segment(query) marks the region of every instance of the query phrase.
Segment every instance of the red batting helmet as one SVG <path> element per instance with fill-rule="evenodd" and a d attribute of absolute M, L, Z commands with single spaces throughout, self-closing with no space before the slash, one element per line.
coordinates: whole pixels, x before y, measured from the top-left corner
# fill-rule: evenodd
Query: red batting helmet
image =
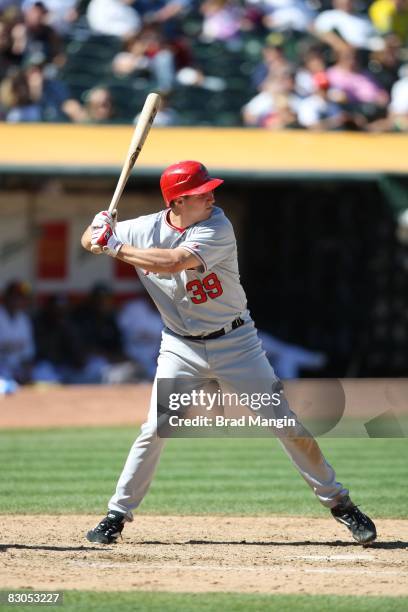
<path fill-rule="evenodd" d="M 194 161 L 181 161 L 166 168 L 161 177 L 160 182 L 161 192 L 168 208 L 171 202 L 175 199 L 182 196 L 202 194 L 213 190 L 224 182 L 222 179 L 210 178 L 207 169 L 200 162 Z"/>

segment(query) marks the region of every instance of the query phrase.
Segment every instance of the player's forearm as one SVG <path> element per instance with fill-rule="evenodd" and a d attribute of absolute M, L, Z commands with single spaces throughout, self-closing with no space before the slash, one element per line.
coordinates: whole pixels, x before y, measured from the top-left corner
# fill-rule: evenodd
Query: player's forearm
<path fill-rule="evenodd" d="M 81 238 L 81 243 L 82 247 L 89 251 L 91 251 L 91 246 L 92 230 L 91 226 L 88 226 Z"/>
<path fill-rule="evenodd" d="M 132 266 L 154 273 L 174 274 L 184 270 L 196 268 L 202 265 L 201 261 L 187 249 L 181 248 L 170 249 L 158 248 L 139 249 L 128 244 L 123 244 L 112 231 L 108 232 L 105 231 L 108 226 L 100 228 L 101 236 L 95 237 L 95 232 L 92 225 L 87 228 L 81 238 L 81 244 L 86 250 L 91 251 L 93 244 L 97 244 L 106 254 L 117 258 Z M 98 235 L 98 227 L 96 232 Z"/>
<path fill-rule="evenodd" d="M 320 38 L 320 40 L 328 45 L 338 52 L 344 51 L 350 48 L 350 45 L 347 43 L 338 35 L 333 31 L 323 32 L 319 32 L 315 28 L 313 32 L 317 38 Z"/>
<path fill-rule="evenodd" d="M 129 264 L 142 269 L 155 273 L 177 273 L 184 269 L 184 262 L 189 257 L 186 251 L 185 256 L 179 252 L 173 249 L 166 249 L 156 248 L 142 249 L 136 248 L 125 243 L 120 249 L 116 257 Z"/>

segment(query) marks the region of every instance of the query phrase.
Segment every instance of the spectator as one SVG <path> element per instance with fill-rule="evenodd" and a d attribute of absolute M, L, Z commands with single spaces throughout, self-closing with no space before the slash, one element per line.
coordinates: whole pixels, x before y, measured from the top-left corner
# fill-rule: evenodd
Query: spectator
<path fill-rule="evenodd" d="M 282 119 L 288 122 L 288 127 L 293 126 L 293 119 L 296 115 L 299 102 L 299 98 L 294 89 L 294 81 L 293 74 L 289 72 L 277 78 L 268 79 L 263 85 L 262 91 L 249 101 L 242 109 L 243 119 L 245 126 L 262 127 L 269 123 L 269 127 L 273 127 L 273 117 L 280 114 L 284 110 Z M 291 110 L 291 115 L 287 114 L 287 110 Z"/>
<path fill-rule="evenodd" d="M 291 64 L 285 57 L 283 46 L 283 38 L 281 34 L 272 34 L 267 37 L 265 45 L 262 50 L 262 61 L 253 68 L 251 79 L 254 89 L 261 90 L 264 82 L 270 78 L 278 78 L 282 75 L 287 73 L 291 68 Z"/>
<path fill-rule="evenodd" d="M 191 8 L 193 0 L 135 0 L 133 5 L 138 11 L 142 17 L 145 23 L 158 23 L 162 24 L 176 18 L 181 17 Z"/>
<path fill-rule="evenodd" d="M 115 116 L 115 111 L 111 94 L 108 88 L 97 86 L 85 93 L 84 115 L 79 115 L 79 120 L 92 123 L 99 123 L 99 124 L 111 122 Z"/>
<path fill-rule="evenodd" d="M 391 92 L 391 100 L 386 117 L 370 123 L 366 128 L 370 131 L 380 132 L 385 131 L 408 132 L 408 65 L 404 65 L 401 70 L 401 78 L 393 85 Z"/>
<path fill-rule="evenodd" d="M 330 82 L 330 86 L 338 96 L 337 100 L 346 104 L 348 109 L 353 112 L 355 119 L 361 128 L 367 120 L 372 120 L 384 113 L 389 99 L 387 92 L 379 86 L 371 76 L 360 70 L 357 60 L 356 52 L 350 48 L 338 53 L 338 59 L 335 65 L 331 67 L 326 71 Z"/>
<path fill-rule="evenodd" d="M 303 97 L 310 96 L 316 92 L 316 82 L 315 75 L 323 73 L 326 71 L 326 65 L 321 48 L 310 48 L 305 53 L 303 57 L 303 65 L 296 71 L 295 80 L 295 88 L 299 96 Z"/>
<path fill-rule="evenodd" d="M 9 76 L 4 79 L 0 85 L 0 107 L 6 121 L 11 123 L 24 122 L 37 122 L 41 121 L 41 110 L 40 105 L 33 100 L 31 96 L 27 76 L 23 71 L 19 70 L 14 72 Z"/>
<path fill-rule="evenodd" d="M 0 378 L 16 380 L 20 385 L 31 381 L 31 369 L 35 351 L 32 325 L 28 312 L 28 300 L 30 293 L 29 286 L 18 281 L 12 281 L 5 287 L 2 297 L 2 305 L 0 305 Z"/>
<path fill-rule="evenodd" d="M 194 0 L 136 0 L 133 4 L 141 16 L 145 24 L 155 24 L 159 25 L 164 35 L 172 40 L 178 37 L 180 33 L 180 24 L 185 16 L 189 13 L 193 5 Z"/>
<path fill-rule="evenodd" d="M 205 0 L 201 5 L 200 10 L 203 16 L 202 31 L 202 39 L 207 42 L 222 41 L 233 41 L 239 39 L 241 28 L 241 23 L 244 16 L 244 12 L 241 6 L 235 0 Z"/>
<path fill-rule="evenodd" d="M 345 49 L 349 46 L 359 49 L 378 49 L 382 47 L 383 43 L 367 16 L 359 15 L 354 12 L 354 0 L 333 0 L 333 9 L 329 10 L 323 11 L 317 16 L 313 27 L 316 34 L 322 41 L 329 45 L 336 51 L 340 51 Z"/>
<path fill-rule="evenodd" d="M 157 313 L 144 298 L 140 298 L 129 301 L 123 305 L 118 314 L 117 321 L 120 329 L 123 346 L 126 356 L 142 366 L 147 377 L 152 380 L 155 374 L 161 339 L 161 334 L 163 326 L 160 316 Z"/>
<path fill-rule="evenodd" d="M 48 23 L 61 37 L 67 37 L 71 32 L 73 23 L 74 23 L 78 16 L 77 8 L 78 0 L 43 0 L 43 3 L 48 12 Z M 35 3 L 35 0 L 23 0 L 22 5 L 23 12 Z"/>
<path fill-rule="evenodd" d="M 400 54 L 401 50 L 401 45 L 398 38 L 394 35 L 389 35 L 384 38 L 384 49 L 370 53 L 368 64 L 368 71 L 378 84 L 389 93 L 393 85 L 398 79 L 398 75 L 401 64 Z"/>
<path fill-rule="evenodd" d="M 12 51 L 12 40 L 9 25 L 4 22 L 0 21 L 0 81 L 5 77 L 8 71 L 13 65 L 16 59 Z"/>
<path fill-rule="evenodd" d="M 308 129 L 317 130 L 330 130 L 342 128 L 346 125 L 348 118 L 346 114 L 340 105 L 330 99 L 330 84 L 325 72 L 314 74 L 315 93 L 301 100 L 298 107 L 298 120 L 300 125 Z"/>
<path fill-rule="evenodd" d="M 25 75 L 27 80 L 30 98 L 34 103 L 40 107 L 41 121 L 63 121 L 69 118 L 73 121 L 81 120 L 83 116 L 83 110 L 79 102 L 72 98 L 67 87 L 64 82 L 54 76 L 53 71 L 50 65 L 46 66 L 44 62 L 45 58 L 40 53 L 32 55 L 29 59 L 28 64 L 25 70 Z"/>
<path fill-rule="evenodd" d="M 262 2 L 251 2 L 251 4 L 260 4 L 263 8 L 265 14 L 263 20 L 265 27 L 270 30 L 277 31 L 290 31 L 305 32 L 309 31 L 311 25 L 315 17 L 315 12 L 309 4 L 303 0 L 262 0 Z"/>
<path fill-rule="evenodd" d="M 141 378 L 137 368 L 129 362 L 122 361 L 120 333 L 116 324 L 111 293 L 105 285 L 96 285 L 87 298 L 73 312 L 66 297 L 62 295 L 51 295 L 35 317 L 35 329 L 37 345 L 37 357 L 33 373 L 33 381 L 67 384 L 88 384 L 132 382 Z"/>
<path fill-rule="evenodd" d="M 141 22 L 138 12 L 124 0 L 91 0 L 88 6 L 87 13 L 87 17 L 90 29 L 95 33 L 119 37 L 125 39 L 135 35 L 140 30 Z"/>
<path fill-rule="evenodd" d="M 299 126 L 296 113 L 291 103 L 291 96 L 287 94 L 278 94 L 275 99 L 274 108 L 269 114 L 265 116 L 262 122 L 262 126 L 270 130 L 277 130 L 298 128 Z"/>
<path fill-rule="evenodd" d="M 408 43 L 408 0 L 375 0 L 369 8 L 369 15 L 372 22 L 377 29 L 382 34 L 387 34 L 391 33 L 395 34 L 404 46 Z"/>
<path fill-rule="evenodd" d="M 61 66 L 65 60 L 65 56 L 63 50 L 62 40 L 56 32 L 48 23 L 48 11 L 44 3 L 36 1 L 27 6 L 23 14 L 23 22 L 17 24 L 13 27 L 12 34 L 14 42 L 14 47 L 21 52 L 24 61 L 28 61 L 31 55 L 40 53 L 44 56 L 47 63 L 54 63 Z"/>
<path fill-rule="evenodd" d="M 401 78 L 393 85 L 391 92 L 391 97 L 390 110 L 394 117 L 405 117 L 405 122 L 408 117 L 408 63 L 400 70 Z"/>
<path fill-rule="evenodd" d="M 148 56 L 145 53 L 145 45 L 140 34 L 138 34 L 124 41 L 124 50 L 118 53 L 114 58 L 112 62 L 112 69 L 114 74 L 121 77 L 131 75 L 139 77 L 150 77 L 150 64 Z"/>
<path fill-rule="evenodd" d="M 166 93 L 172 89 L 175 77 L 175 65 L 173 52 L 165 42 L 158 26 L 149 25 L 151 26 L 145 26 L 139 34 L 129 39 L 125 44 L 125 51 L 121 52 L 114 58 L 112 66 L 113 72 L 119 75 L 123 75 L 132 74 L 138 76 L 150 76 L 154 79 L 156 88 L 160 91 Z"/>

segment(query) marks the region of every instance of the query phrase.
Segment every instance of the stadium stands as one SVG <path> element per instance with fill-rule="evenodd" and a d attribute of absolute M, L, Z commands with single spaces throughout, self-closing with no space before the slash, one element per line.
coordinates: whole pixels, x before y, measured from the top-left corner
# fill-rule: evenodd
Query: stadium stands
<path fill-rule="evenodd" d="M 163 51 L 174 66 L 174 74 L 167 74 L 167 104 L 174 112 L 174 121 L 182 125 L 243 126 L 242 108 L 259 92 L 266 91 L 270 99 L 264 114 L 257 119 L 257 126 L 272 129 L 275 125 L 273 117 L 284 105 L 288 92 L 271 91 L 270 81 L 279 82 L 272 65 L 266 66 L 265 78 L 256 86 L 253 80 L 254 71 L 262 62 L 265 45 L 281 47 L 293 76 L 303 69 L 303 59 L 309 48 L 316 48 L 321 55 L 324 68 L 328 69 L 336 63 L 337 55 L 351 45 L 337 34 L 299 25 L 295 22 L 283 20 L 278 3 L 230 0 L 221 3 L 183 2 L 183 11 L 169 19 L 159 16 L 160 10 L 171 2 L 154 2 L 154 12 L 147 9 L 148 4 L 135 2 L 130 10 L 140 10 L 141 28 L 131 39 L 105 35 L 92 31 L 87 19 L 87 0 L 78 0 L 75 18 L 61 39 L 61 32 L 54 31 L 55 41 L 52 36 L 53 15 L 43 11 L 40 32 L 34 31 L 27 14 L 32 3 L 24 2 L 22 11 L 12 7 L 0 11 L 0 83 L 16 70 L 24 73 L 33 53 L 41 52 L 52 69 L 47 71 L 65 83 L 73 99 L 83 104 L 87 92 L 94 87 L 107 87 L 112 94 L 115 110 L 111 120 L 117 123 L 131 123 L 147 91 L 160 89 L 162 82 L 158 76 L 157 57 Z M 403 63 L 408 61 L 408 37 L 403 28 L 408 12 L 402 7 L 391 13 L 387 22 L 384 14 L 378 26 L 370 2 L 355 5 L 347 0 L 335 0 L 342 15 L 353 22 L 354 16 L 361 28 L 367 27 L 368 47 L 360 49 L 358 59 L 367 84 L 367 79 L 386 87 L 385 101 L 375 110 L 357 104 L 354 98 L 349 97 L 347 87 L 341 90 L 329 84 L 328 97 L 341 104 L 351 119 L 343 123 L 348 129 L 376 131 L 406 131 L 408 127 L 408 110 L 400 101 L 400 88 L 394 88 L 407 74 Z M 29 86 L 28 100 L 0 93 L 0 117 L 7 121 L 18 116 L 28 120 L 39 113 L 10 113 L 16 105 L 36 104 L 36 93 Z M 112 69 L 112 61 L 124 50 L 129 60 L 137 52 L 144 58 L 144 66 L 121 74 Z M 311 13 L 308 0 L 304 0 L 304 14 L 319 16 L 333 8 L 330 2 L 314 2 Z M 217 16 L 216 25 L 209 30 L 203 27 L 209 12 Z M 297 89 L 296 78 L 292 95 L 300 99 L 306 94 Z M 67 116 L 66 120 L 83 120 L 80 113 Z M 358 80 L 355 74 L 343 78 Z M 47 1 L 36 3 L 47 8 Z M 292 111 L 296 114 L 296 104 L 291 104 Z M 300 10 L 301 2 L 292 17 Z M 276 10 L 276 27 L 273 21 Z"/>

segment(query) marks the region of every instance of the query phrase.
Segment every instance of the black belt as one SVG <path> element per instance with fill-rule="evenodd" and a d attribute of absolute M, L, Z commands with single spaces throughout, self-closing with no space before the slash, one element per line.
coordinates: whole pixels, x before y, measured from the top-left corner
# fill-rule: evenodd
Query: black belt
<path fill-rule="evenodd" d="M 226 334 L 230 331 L 238 328 L 244 325 L 245 321 L 240 317 L 236 318 L 231 324 L 207 335 L 195 336 L 182 336 L 183 338 L 195 340 L 205 340 L 214 339 L 222 336 Z"/>

